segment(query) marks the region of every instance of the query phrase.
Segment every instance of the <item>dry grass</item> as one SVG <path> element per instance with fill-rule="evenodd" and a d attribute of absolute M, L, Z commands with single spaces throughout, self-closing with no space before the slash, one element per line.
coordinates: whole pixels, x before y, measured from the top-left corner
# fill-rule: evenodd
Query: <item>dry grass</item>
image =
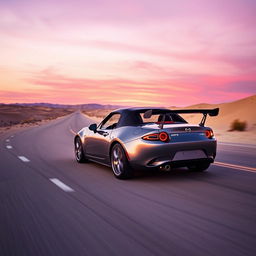
<path fill-rule="evenodd" d="M 70 114 L 76 110 L 72 109 L 68 109 L 41 107 L 29 107 L 25 106 L 7 105 L 1 105 L 0 108 L 0 127 L 8 127 L 19 124 L 34 124 L 40 122 L 44 120 L 50 120 L 63 116 Z"/>

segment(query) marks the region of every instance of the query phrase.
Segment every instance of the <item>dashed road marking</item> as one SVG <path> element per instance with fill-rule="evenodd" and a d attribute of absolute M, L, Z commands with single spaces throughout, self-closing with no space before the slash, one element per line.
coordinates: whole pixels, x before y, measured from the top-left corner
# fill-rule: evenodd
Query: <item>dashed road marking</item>
<path fill-rule="evenodd" d="M 74 131 L 71 127 L 69 130 L 72 134 L 76 135 L 76 131 L 75 133 Z"/>
<path fill-rule="evenodd" d="M 6 145 L 7 150 L 8 149 L 12 149 L 13 147 L 10 145 Z"/>
<path fill-rule="evenodd" d="M 51 183 L 52 182 L 64 191 L 67 192 L 74 192 L 74 190 L 70 187 L 65 184 L 58 179 L 56 178 L 50 178 Z"/>
<path fill-rule="evenodd" d="M 10 142 L 10 140 L 8 139 L 6 139 L 6 142 Z"/>
<path fill-rule="evenodd" d="M 23 156 L 18 156 L 18 158 L 24 162 L 29 162 L 31 161 L 27 158 Z"/>
<path fill-rule="evenodd" d="M 214 162 L 214 165 L 228 168 L 240 170 L 249 172 L 253 172 L 256 173 L 256 168 L 244 166 L 232 164 L 220 162 Z"/>

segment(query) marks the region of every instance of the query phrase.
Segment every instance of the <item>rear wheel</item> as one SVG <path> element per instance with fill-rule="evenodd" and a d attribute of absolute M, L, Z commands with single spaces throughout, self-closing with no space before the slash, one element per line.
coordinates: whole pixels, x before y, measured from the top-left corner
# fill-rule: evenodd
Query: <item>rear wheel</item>
<path fill-rule="evenodd" d="M 187 168 L 191 171 L 198 172 L 202 172 L 208 169 L 210 165 L 210 163 L 199 163 L 195 164 L 187 166 Z"/>
<path fill-rule="evenodd" d="M 133 175 L 133 171 L 129 164 L 124 150 L 120 144 L 115 144 L 112 149 L 111 152 L 111 164 L 113 172 L 116 178 L 121 179 L 127 179 L 132 177 Z"/>
<path fill-rule="evenodd" d="M 75 156 L 78 163 L 83 163 L 89 161 L 86 158 L 84 153 L 81 139 L 78 137 L 76 137 L 75 142 Z"/>

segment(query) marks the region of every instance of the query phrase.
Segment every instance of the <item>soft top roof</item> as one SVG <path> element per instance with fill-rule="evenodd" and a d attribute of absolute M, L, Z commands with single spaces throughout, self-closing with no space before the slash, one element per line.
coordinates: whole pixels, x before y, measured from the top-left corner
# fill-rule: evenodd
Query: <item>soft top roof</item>
<path fill-rule="evenodd" d="M 144 113 L 149 110 L 153 110 L 153 114 L 156 113 L 158 114 L 172 112 L 170 111 L 172 110 L 163 108 L 141 107 L 137 107 L 135 108 L 128 108 L 118 109 L 111 112 L 111 114 L 116 113 L 117 113 L 121 114 L 121 117 L 117 125 L 117 127 L 126 126 L 133 126 L 142 125 L 143 123 L 143 121 L 140 115 L 140 113 Z M 175 113 L 172 113 L 172 115 L 177 116 L 178 120 L 182 122 L 187 122 Z"/>
<path fill-rule="evenodd" d="M 144 113 L 149 110 L 152 110 L 153 114 L 155 113 L 159 114 L 160 113 L 171 113 L 176 114 L 195 113 L 200 113 L 204 115 L 210 114 L 208 115 L 213 116 L 217 116 L 219 113 L 219 108 L 211 109 L 180 109 L 174 110 L 163 108 L 124 108 L 126 109 L 121 109 L 111 112 L 114 113 L 118 113 L 133 112 L 137 112 Z"/>

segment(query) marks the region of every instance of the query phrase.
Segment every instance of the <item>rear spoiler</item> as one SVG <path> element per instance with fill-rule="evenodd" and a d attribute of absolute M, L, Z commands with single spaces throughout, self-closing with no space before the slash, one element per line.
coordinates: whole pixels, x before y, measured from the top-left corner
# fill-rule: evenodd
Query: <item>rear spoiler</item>
<path fill-rule="evenodd" d="M 176 113 L 184 114 L 187 113 L 196 113 L 209 114 L 209 116 L 217 116 L 219 112 L 219 108 L 214 108 L 216 109 L 186 109 L 176 110 L 172 110 L 169 112 Z"/>
<path fill-rule="evenodd" d="M 217 116 L 219 113 L 219 108 L 214 108 L 216 109 L 189 109 L 171 110 L 167 110 L 166 114 L 168 113 L 185 114 L 193 114 L 198 113 L 203 114 L 203 117 L 199 125 L 204 127 L 207 115 L 212 116 Z M 155 110 L 151 110 L 153 109 L 146 111 L 144 114 L 144 118 L 150 118 L 152 115 L 154 111 Z M 163 125 L 165 120 L 165 116 L 164 115 L 164 120 L 162 121 L 161 126 L 163 129 Z"/>
<path fill-rule="evenodd" d="M 199 113 L 203 114 L 203 117 L 199 125 L 202 126 L 206 125 L 205 124 L 206 118 L 209 113 L 209 116 L 217 116 L 219 113 L 219 108 L 214 108 L 216 109 L 189 109 L 173 110 L 169 111 L 172 113 L 182 114 L 186 114 Z"/>

